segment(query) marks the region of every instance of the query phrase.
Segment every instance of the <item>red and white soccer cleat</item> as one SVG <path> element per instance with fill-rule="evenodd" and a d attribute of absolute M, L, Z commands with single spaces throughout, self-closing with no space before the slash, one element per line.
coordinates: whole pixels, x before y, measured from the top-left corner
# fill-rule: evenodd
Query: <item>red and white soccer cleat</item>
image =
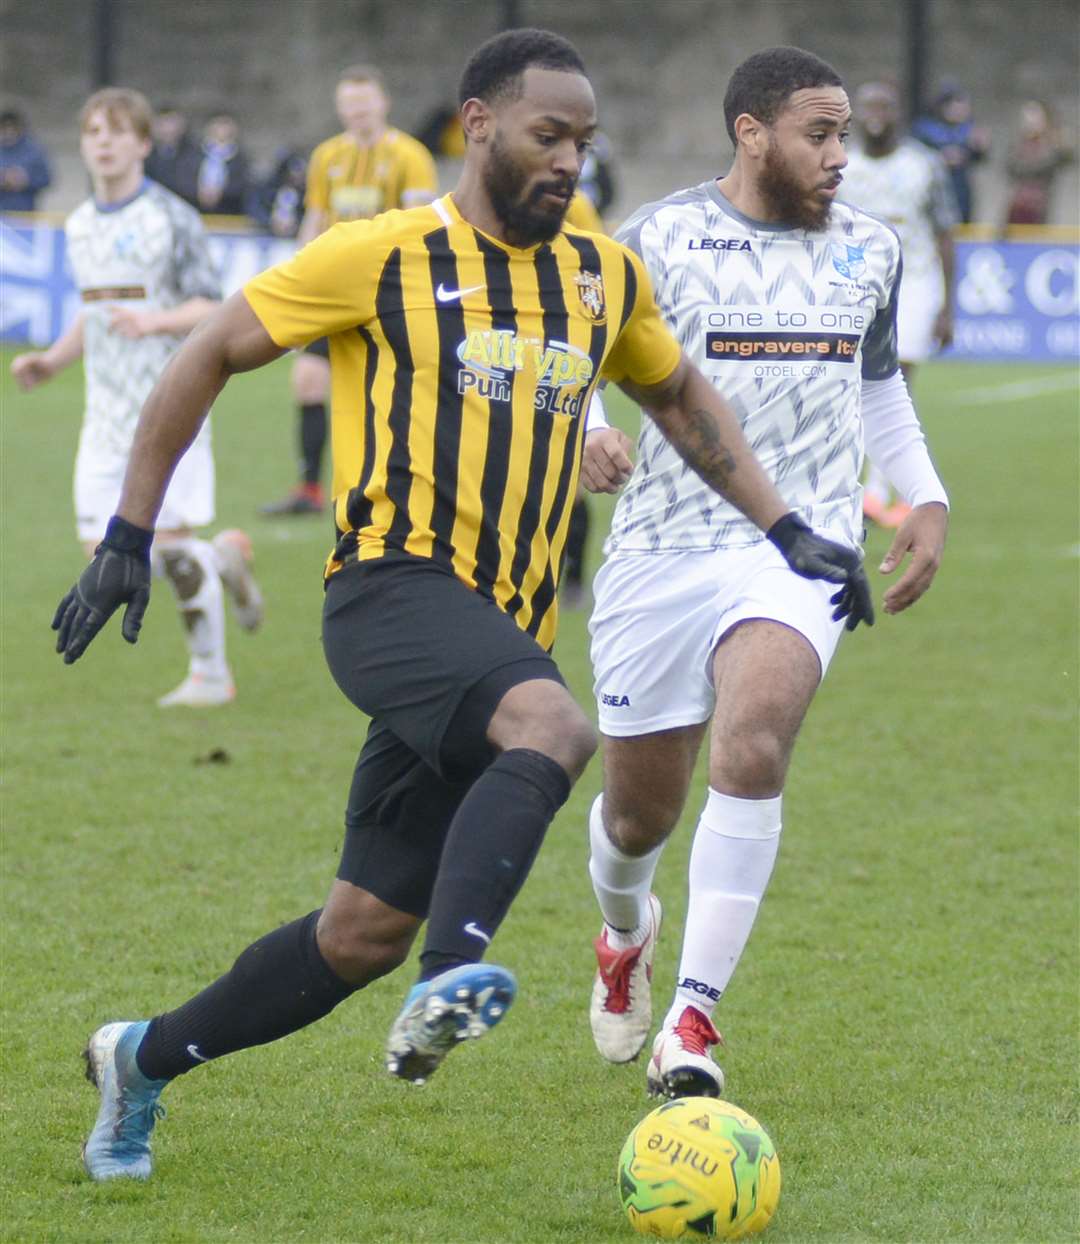
<path fill-rule="evenodd" d="M 647 934 L 639 945 L 617 950 L 609 945 L 606 926 L 594 943 L 598 965 L 593 987 L 590 1009 L 590 1021 L 595 1044 L 601 1055 L 610 1062 L 623 1063 L 634 1060 L 644 1047 L 651 1024 L 651 979 L 656 943 L 662 920 L 661 904 L 655 895 L 650 894 L 648 904 L 649 921 Z"/>
<path fill-rule="evenodd" d="M 710 1047 L 723 1043 L 722 1038 L 706 1015 L 692 1006 L 686 1006 L 674 1026 L 665 1026 L 656 1036 L 647 1072 L 647 1085 L 650 1095 L 673 1098 L 691 1096 L 721 1097 L 724 1086 L 723 1072 L 710 1055 Z"/>

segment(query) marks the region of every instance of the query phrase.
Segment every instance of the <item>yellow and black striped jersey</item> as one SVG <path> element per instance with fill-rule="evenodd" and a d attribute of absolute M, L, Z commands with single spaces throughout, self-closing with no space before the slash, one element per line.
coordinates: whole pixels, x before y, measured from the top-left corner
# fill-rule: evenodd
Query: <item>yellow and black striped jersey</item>
<path fill-rule="evenodd" d="M 637 255 L 607 237 L 566 229 L 551 242 L 521 250 L 499 243 L 464 220 L 449 195 L 427 206 L 333 227 L 285 263 L 249 281 L 244 295 L 274 342 L 286 348 L 326 335 L 330 343 L 335 515 L 339 530 L 356 532 L 359 559 L 376 559 L 393 550 L 433 559 L 476 591 L 491 598 L 547 649 L 555 641 L 555 591 L 580 461 L 585 411 L 599 378 L 653 385 L 667 378 L 679 363 L 680 349 L 659 315 L 646 271 Z M 341 569 L 331 556 L 326 573 Z"/>
<path fill-rule="evenodd" d="M 327 226 L 345 220 L 372 218 L 385 210 L 414 206 L 431 201 L 437 193 L 437 175 L 434 160 L 424 145 L 401 130 L 389 129 L 371 147 L 360 147 L 346 131 L 321 143 L 312 154 L 308 167 L 305 206 L 325 213 Z"/>

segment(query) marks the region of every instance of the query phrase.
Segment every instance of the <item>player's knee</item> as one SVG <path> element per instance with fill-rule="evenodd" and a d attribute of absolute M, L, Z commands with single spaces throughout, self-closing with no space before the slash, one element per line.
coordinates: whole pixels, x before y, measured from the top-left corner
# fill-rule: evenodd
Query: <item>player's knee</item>
<path fill-rule="evenodd" d="M 596 750 L 598 743 L 595 729 L 572 698 L 567 694 L 564 702 L 554 711 L 536 726 L 537 738 L 534 747 L 548 755 L 565 770 L 572 782 L 578 779 Z"/>
<path fill-rule="evenodd" d="M 357 914 L 324 909 L 318 922 L 317 936 L 319 951 L 331 969 L 342 979 L 354 985 L 365 985 L 393 971 L 407 960 L 415 934 L 415 928 L 387 930 L 374 928 Z"/>
<path fill-rule="evenodd" d="M 728 741 L 724 748 L 721 762 L 723 773 L 716 785 L 748 799 L 771 797 L 781 790 L 785 781 L 791 747 L 773 731 L 764 728 L 740 732 Z"/>
<path fill-rule="evenodd" d="M 164 574 L 172 585 L 178 599 L 182 601 L 190 600 L 197 596 L 204 580 L 204 572 L 199 560 L 191 555 L 191 551 L 186 542 L 179 541 L 162 545 L 159 551 L 155 545 L 155 553 L 159 555 Z"/>
<path fill-rule="evenodd" d="M 404 938 L 391 942 L 374 942 L 353 930 L 334 926 L 324 930 L 320 924 L 318 940 L 320 953 L 337 976 L 350 984 L 365 985 L 393 971 L 407 960 L 412 938 Z"/>
<path fill-rule="evenodd" d="M 328 392 L 328 365 L 320 358 L 310 355 L 300 355 L 297 359 L 291 375 L 291 386 L 294 399 L 301 405 L 325 402 Z"/>
<path fill-rule="evenodd" d="M 660 799 L 643 800 L 631 807 L 618 807 L 608 812 L 609 799 L 605 793 L 604 827 L 613 844 L 626 855 L 637 857 L 647 854 L 665 841 L 677 824 L 682 810 L 682 801 L 677 803 Z"/>
<path fill-rule="evenodd" d="M 595 729 L 576 704 L 572 703 L 571 707 L 573 711 L 568 713 L 563 726 L 565 741 L 568 753 L 567 759 L 574 777 L 579 776 L 597 750 L 598 744 L 598 737 Z"/>
<path fill-rule="evenodd" d="M 499 751 L 526 748 L 541 752 L 561 766 L 573 782 L 578 778 L 596 750 L 598 741 L 595 729 L 565 687 L 555 681 L 538 679 L 517 685 L 505 695 L 489 727 L 488 738 Z"/>

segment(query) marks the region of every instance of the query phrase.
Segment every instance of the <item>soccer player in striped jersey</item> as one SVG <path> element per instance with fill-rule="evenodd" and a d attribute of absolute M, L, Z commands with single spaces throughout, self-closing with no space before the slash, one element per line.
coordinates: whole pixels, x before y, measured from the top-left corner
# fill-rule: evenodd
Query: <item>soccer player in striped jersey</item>
<path fill-rule="evenodd" d="M 437 171 L 430 152 L 416 138 L 388 124 L 390 103 L 380 73 L 371 66 L 355 65 L 341 71 L 335 93 L 335 105 L 344 131 L 316 146 L 308 164 L 304 214 L 297 236 L 301 247 L 339 221 L 369 219 L 386 210 L 411 207 L 430 202 L 437 192 Z M 306 344 L 293 363 L 291 386 L 298 409 L 301 480 L 286 497 L 261 508 L 267 517 L 323 513 L 322 465 L 328 433 L 326 406 L 330 391 L 328 346 L 325 337 Z"/>
<path fill-rule="evenodd" d="M 139 413 L 154 384 L 185 335 L 219 306 L 220 288 L 199 214 L 172 192 L 144 177 L 144 161 L 150 149 L 151 108 L 140 93 L 122 88 L 109 88 L 91 95 L 80 112 L 80 151 L 91 178 L 93 195 L 74 210 L 66 223 L 67 254 L 84 305 L 70 327 L 47 351 L 23 353 L 13 360 L 12 371 L 21 388 L 31 390 L 82 358 L 86 380 L 86 402 L 75 465 L 74 490 L 77 534 L 88 559 L 104 535 L 109 516 L 115 511 Z M 214 519 L 214 466 L 208 421 L 176 468 L 160 515 L 153 553 L 155 571 L 170 581 L 182 619 L 189 654 L 187 675 L 177 688 L 158 698 L 160 707 L 211 707 L 231 702 L 236 692 L 226 659 L 225 598 L 230 596 L 242 627 L 254 631 L 262 617 L 262 598 L 250 570 L 251 546 L 246 534 L 232 528 L 207 541 L 195 533 Z"/>
<path fill-rule="evenodd" d="M 324 906 L 270 933 L 243 952 L 229 971 L 189 1001 L 148 1021 L 117 1021 L 93 1033 L 87 1053 L 102 1104 L 83 1157 L 92 1178 L 147 1177 L 157 1096 L 170 1080 L 214 1058 L 284 1036 L 324 1016 L 349 995 L 403 963 L 426 919 L 420 970 L 386 1041 L 386 1069 L 411 1082 L 426 1080 L 460 1039 L 482 1036 L 503 1017 L 517 989 L 508 969 L 482 961 L 554 818 L 595 748 L 594 732 L 550 656 L 557 623 L 556 588 L 580 457 L 585 409 L 602 375 L 636 396 L 704 477 L 777 541 L 793 570 L 838 584 L 837 611 L 859 619 L 869 608 L 868 586 L 856 553 L 806 530 L 788 510 L 742 438 L 735 415 L 682 352 L 660 318 L 645 269 L 635 254 L 608 237 L 562 229 L 596 119 L 592 89 L 577 51 L 557 34 L 515 29 L 483 44 L 468 63 L 459 88 L 468 153 L 456 191 L 427 206 L 336 226 L 284 264 L 255 278 L 192 337 L 144 407 L 120 505 L 100 552 L 57 611 L 58 651 L 75 661 L 113 611 L 125 604 L 123 635 L 135 640 L 146 601 L 145 553 L 167 474 L 227 378 L 322 334 L 329 337 L 333 382 L 334 511 L 340 537 L 327 558 L 323 637 L 328 666 L 346 697 L 373 720 L 353 773 L 342 858 Z"/>
<path fill-rule="evenodd" d="M 719 1039 L 711 1019 L 745 947 L 772 870 L 780 839 L 782 790 L 797 733 L 843 629 L 823 584 L 790 575 L 773 546 L 737 508 L 702 484 L 649 413 L 642 418 L 636 465 L 616 507 L 605 561 L 594 582 L 596 602 L 590 626 L 604 764 L 604 790 L 592 808 L 590 873 L 603 917 L 589 1014 L 596 1046 L 608 1061 L 628 1062 L 641 1052 L 651 1028 L 651 970 L 662 909 L 651 888 L 663 844 L 681 816 L 698 752 L 708 731 L 709 792 L 695 831 L 689 871 L 689 900 L 674 998 L 653 1043 L 646 1084 L 657 1095 L 721 1094 L 724 1079 L 710 1052 Z M 883 597 L 887 614 L 907 609 L 929 588 L 942 555 L 948 506 L 898 366 L 895 330 L 901 247 L 892 229 L 859 209 L 834 203 L 842 175 L 850 111 L 841 80 L 833 68 L 801 49 L 779 47 L 756 53 L 735 70 L 724 99 L 725 121 L 736 152 L 730 172 L 639 209 L 617 234 L 646 264 L 663 316 L 685 349 L 736 411 L 745 436 L 795 515 L 858 555 L 862 529 L 860 474 L 864 443 L 913 507 L 880 567 L 890 573 L 911 553 L 905 574 Z M 583 475 L 592 486 L 612 490 L 630 469 L 627 440 L 613 428 L 589 430 Z"/>

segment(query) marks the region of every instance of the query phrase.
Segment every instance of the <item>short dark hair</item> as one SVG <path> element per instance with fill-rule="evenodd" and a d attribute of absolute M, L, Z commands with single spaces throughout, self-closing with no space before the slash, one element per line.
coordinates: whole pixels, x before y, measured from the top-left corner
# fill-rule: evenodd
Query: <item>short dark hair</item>
<path fill-rule="evenodd" d="M 724 99 L 725 124 L 732 143 L 736 144 L 735 121 L 740 114 L 748 113 L 766 125 L 772 125 L 794 91 L 823 86 L 844 86 L 841 77 L 833 67 L 812 53 L 796 47 L 779 46 L 765 49 L 752 55 L 736 68 L 729 82 Z"/>
<path fill-rule="evenodd" d="M 504 32 L 488 40 L 475 51 L 466 65 L 459 84 L 459 106 L 469 99 L 478 98 L 489 104 L 500 97 L 518 98 L 522 91 L 522 76 L 528 67 L 556 70 L 586 75 L 585 64 L 575 47 L 567 40 L 553 32 L 532 28 L 522 28 Z"/>

